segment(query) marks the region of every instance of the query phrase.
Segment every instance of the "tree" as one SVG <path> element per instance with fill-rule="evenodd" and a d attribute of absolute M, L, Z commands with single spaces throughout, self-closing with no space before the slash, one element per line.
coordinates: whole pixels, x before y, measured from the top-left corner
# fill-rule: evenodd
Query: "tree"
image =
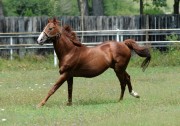
<path fill-rule="evenodd" d="M 3 11 L 3 7 L 2 0 L 0 0 L 0 17 L 3 17 L 4 15 Z"/>
<path fill-rule="evenodd" d="M 86 6 L 85 4 L 89 5 L 84 1 L 86 0 L 78 0 L 78 5 L 80 9 L 81 17 L 81 30 L 84 31 L 84 20 L 85 10 L 84 10 Z M 84 37 L 84 33 L 82 32 L 81 38 L 81 42 L 83 42 Z"/>
<path fill-rule="evenodd" d="M 140 0 L 134 0 L 132 1 L 139 2 L 139 9 L 140 7 L 139 11 L 140 15 L 144 14 L 144 0 L 142 0 L 138 1 Z"/>
<path fill-rule="evenodd" d="M 179 6 L 180 0 L 174 0 L 174 6 L 173 4 L 174 12 L 172 13 L 176 14 L 179 14 Z"/>
<path fill-rule="evenodd" d="M 85 16 L 93 15 L 94 16 L 99 16 L 104 15 L 104 11 L 103 4 L 104 6 L 103 2 L 104 3 L 103 1 L 105 0 L 77 0 L 78 5 L 80 13 L 82 13 L 82 9 L 84 12 L 83 12 Z M 81 6 L 81 1 L 83 4 L 83 9 Z"/>
<path fill-rule="evenodd" d="M 167 0 L 151 0 L 152 3 L 148 2 L 144 0 L 139 0 L 141 1 L 137 0 L 133 0 L 133 1 L 140 2 L 140 7 L 139 5 L 140 9 L 140 14 L 144 14 L 145 13 L 144 8 L 146 7 L 150 8 L 150 11 L 154 10 L 153 11 L 161 12 L 160 9 L 162 7 L 163 7 L 167 6 L 167 2 L 166 4 Z"/>
<path fill-rule="evenodd" d="M 144 5 L 143 4 L 143 0 L 140 0 L 140 15 L 144 14 L 143 13 L 143 9 Z"/>
<path fill-rule="evenodd" d="M 79 10 L 82 16 L 82 12 L 83 14 L 84 15 L 88 16 L 89 14 L 89 9 L 88 0 L 77 0 Z"/>
<path fill-rule="evenodd" d="M 92 0 L 92 12 L 93 16 L 100 16 L 104 15 L 103 4 L 103 0 Z"/>

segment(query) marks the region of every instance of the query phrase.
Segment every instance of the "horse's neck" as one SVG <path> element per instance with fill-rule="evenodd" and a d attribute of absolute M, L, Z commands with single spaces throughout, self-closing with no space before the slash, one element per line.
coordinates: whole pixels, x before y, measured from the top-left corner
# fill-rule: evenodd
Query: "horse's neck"
<path fill-rule="evenodd" d="M 61 37 L 60 38 L 54 41 L 53 43 L 56 54 L 59 60 L 60 60 L 66 55 L 74 48 L 76 47 L 70 42 L 65 41 L 65 38 Z"/>

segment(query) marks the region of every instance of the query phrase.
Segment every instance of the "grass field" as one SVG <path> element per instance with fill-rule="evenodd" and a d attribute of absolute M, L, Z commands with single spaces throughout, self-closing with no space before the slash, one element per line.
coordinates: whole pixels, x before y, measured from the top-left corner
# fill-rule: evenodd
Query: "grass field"
<path fill-rule="evenodd" d="M 74 78 L 73 106 L 70 107 L 66 106 L 67 98 L 67 85 L 66 83 L 52 96 L 44 107 L 36 110 L 36 106 L 45 96 L 50 88 L 59 76 L 58 69 L 26 70 L 27 69 L 15 70 L 8 70 L 0 71 L 0 125 L 3 126 L 81 126 L 79 125 L 88 126 L 130 126 L 178 126 L 180 122 L 180 67 L 150 67 L 143 73 L 140 68 L 129 67 L 128 71 L 131 76 L 133 88 L 139 93 L 141 97 L 139 100 L 129 95 L 127 89 L 123 101 L 119 102 L 118 101 L 120 93 L 120 87 L 117 79 L 112 70 L 109 70 L 100 76 L 91 79 L 79 78 Z"/>

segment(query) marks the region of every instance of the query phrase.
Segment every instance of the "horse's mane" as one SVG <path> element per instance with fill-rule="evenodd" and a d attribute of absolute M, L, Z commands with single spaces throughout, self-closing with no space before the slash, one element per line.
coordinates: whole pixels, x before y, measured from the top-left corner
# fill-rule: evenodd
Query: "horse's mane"
<path fill-rule="evenodd" d="M 62 33 L 67 36 L 70 40 L 72 42 L 73 42 L 74 45 L 78 46 L 82 46 L 82 43 L 80 42 L 78 37 L 77 36 L 77 35 L 72 29 L 69 25 L 66 25 L 62 27 Z"/>

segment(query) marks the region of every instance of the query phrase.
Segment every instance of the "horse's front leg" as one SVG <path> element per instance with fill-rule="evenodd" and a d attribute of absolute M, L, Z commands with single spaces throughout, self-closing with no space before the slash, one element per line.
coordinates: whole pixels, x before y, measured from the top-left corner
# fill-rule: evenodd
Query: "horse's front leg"
<path fill-rule="evenodd" d="M 68 90 L 68 101 L 67 105 L 70 106 L 72 105 L 72 98 L 73 84 L 73 77 L 72 77 L 68 79 L 67 78 Z"/>
<path fill-rule="evenodd" d="M 37 106 L 38 108 L 44 105 L 45 105 L 45 104 L 51 95 L 53 95 L 58 88 L 67 80 L 67 73 L 62 73 L 64 74 L 61 74 L 59 79 L 55 84 L 49 91 L 47 97 L 46 95 L 45 99 L 42 100 Z"/>

